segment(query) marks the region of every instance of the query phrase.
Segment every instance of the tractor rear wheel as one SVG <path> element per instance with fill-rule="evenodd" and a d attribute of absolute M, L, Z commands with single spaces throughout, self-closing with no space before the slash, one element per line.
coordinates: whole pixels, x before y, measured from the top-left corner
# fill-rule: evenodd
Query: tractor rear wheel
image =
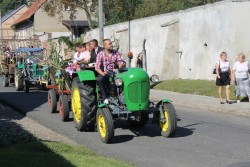
<path fill-rule="evenodd" d="M 71 97 L 71 104 L 72 108 L 75 127 L 80 131 L 94 130 L 95 120 L 96 110 L 97 106 L 97 102 L 95 88 L 95 82 L 93 83 L 87 82 L 89 83 L 84 83 L 80 81 L 78 77 L 75 77 L 72 84 Z"/>
<path fill-rule="evenodd" d="M 149 113 L 147 112 L 139 112 L 134 115 L 135 118 L 131 120 L 132 119 L 128 120 L 129 125 L 133 127 L 143 127 L 146 123 L 147 125 L 147 123 L 149 119 Z"/>
<path fill-rule="evenodd" d="M 21 76 L 18 71 L 18 69 L 15 69 L 14 77 L 15 79 L 15 85 L 16 91 L 22 91 L 23 89 L 23 82 L 21 78 Z"/>
<path fill-rule="evenodd" d="M 69 103 L 67 95 L 60 95 L 59 100 L 59 111 L 61 120 L 64 122 L 69 120 L 69 113 L 70 111 L 69 107 Z"/>
<path fill-rule="evenodd" d="M 165 118 L 165 122 L 162 121 L 160 117 L 159 120 L 159 124 L 161 131 L 162 136 L 167 137 L 173 136 L 175 134 L 177 126 L 177 122 L 176 111 L 174 107 L 171 103 L 163 103 L 163 114 Z"/>
<path fill-rule="evenodd" d="M 50 89 L 48 92 L 48 102 L 50 109 L 50 113 L 56 113 L 57 111 L 57 99 L 56 90 L 54 89 Z"/>
<path fill-rule="evenodd" d="M 107 108 L 100 108 L 97 110 L 96 119 L 97 127 L 99 135 L 103 143 L 111 143 L 112 139 L 114 136 L 114 128 L 113 119 L 110 110 Z"/>
<path fill-rule="evenodd" d="M 3 75 L 3 87 L 8 87 L 9 85 L 9 77 L 7 75 Z"/>

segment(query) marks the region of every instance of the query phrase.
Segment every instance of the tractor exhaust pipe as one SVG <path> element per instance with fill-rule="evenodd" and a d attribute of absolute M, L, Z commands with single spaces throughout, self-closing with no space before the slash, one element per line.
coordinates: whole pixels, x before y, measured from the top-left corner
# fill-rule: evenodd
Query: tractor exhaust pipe
<path fill-rule="evenodd" d="M 143 70 L 147 72 L 147 62 L 146 55 L 146 51 L 145 47 L 146 39 L 144 39 L 143 42 L 143 47 L 142 54 L 142 58 Z"/>

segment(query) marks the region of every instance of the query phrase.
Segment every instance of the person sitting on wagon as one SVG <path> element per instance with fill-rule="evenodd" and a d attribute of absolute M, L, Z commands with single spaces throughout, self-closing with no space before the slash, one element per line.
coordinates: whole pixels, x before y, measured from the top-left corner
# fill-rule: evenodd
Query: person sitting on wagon
<path fill-rule="evenodd" d="M 73 61 L 73 65 L 76 70 L 76 71 L 80 71 L 80 66 L 81 62 L 85 62 L 84 61 L 85 56 L 82 49 L 82 45 L 80 43 L 76 43 L 75 45 L 75 49 L 76 51 L 74 55 Z"/>
<path fill-rule="evenodd" d="M 85 56 L 84 63 L 87 64 L 89 63 L 91 55 L 89 54 L 91 54 L 90 50 L 90 46 L 89 42 L 86 42 L 82 44 L 83 50 L 83 52 Z"/>
<path fill-rule="evenodd" d="M 104 100 L 105 98 L 104 103 L 108 103 L 108 95 L 106 89 L 106 87 L 109 83 L 109 78 L 110 76 L 109 71 L 113 71 L 115 67 L 115 65 L 114 64 L 110 64 L 107 68 L 107 65 L 110 63 L 118 62 L 119 69 L 123 68 L 124 64 L 124 63 L 120 62 L 123 60 L 120 53 L 118 51 L 114 50 L 113 49 L 113 45 L 110 39 L 104 39 L 103 41 L 104 49 L 105 50 L 101 51 L 97 54 L 96 60 L 95 69 L 98 74 L 98 82 L 100 89 L 102 97 Z"/>
<path fill-rule="evenodd" d="M 85 56 L 82 50 L 82 45 L 80 43 L 76 43 L 75 46 L 75 51 L 76 51 L 73 58 L 72 62 L 69 62 L 68 65 L 69 65 L 66 69 L 67 72 L 70 73 L 71 76 L 73 72 L 76 71 L 80 71 L 81 69 L 80 63 L 81 64 L 83 61 L 84 63 Z"/>
<path fill-rule="evenodd" d="M 104 50 L 104 48 L 99 46 L 98 45 L 98 41 L 95 39 L 91 39 L 93 40 L 90 40 L 89 44 L 91 52 L 90 50 L 90 58 L 89 63 L 96 63 L 96 59 L 97 55 L 99 52 Z"/>

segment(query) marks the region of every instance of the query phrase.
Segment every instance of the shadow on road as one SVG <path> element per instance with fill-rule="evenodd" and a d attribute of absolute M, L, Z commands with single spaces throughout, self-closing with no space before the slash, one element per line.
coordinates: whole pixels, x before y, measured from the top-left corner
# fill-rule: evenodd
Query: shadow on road
<path fill-rule="evenodd" d="M 130 126 L 128 122 L 125 120 L 114 121 L 116 130 L 118 128 L 120 128 L 124 130 L 129 130 L 135 135 L 119 135 L 115 136 L 112 142 L 114 144 L 127 142 L 131 140 L 135 137 L 147 136 L 150 137 L 157 137 L 162 136 L 161 133 L 161 131 L 158 125 L 159 124 L 153 124 L 151 123 L 152 121 L 150 118 L 149 121 L 144 127 L 138 127 L 138 128 Z M 191 124 L 193 125 L 189 125 L 182 127 L 178 127 L 178 125 L 175 133 L 174 136 L 170 137 L 171 138 L 175 138 L 186 137 L 192 135 L 195 129 L 196 128 L 187 128 L 196 124 Z M 178 117 L 176 121 L 180 121 L 182 119 Z"/>
<path fill-rule="evenodd" d="M 191 129 L 183 127 L 177 127 L 177 129 L 175 135 L 170 138 L 175 138 L 186 137 L 192 135 L 194 130 L 195 130 L 195 128 L 191 128 Z"/>
<path fill-rule="evenodd" d="M 13 111 L 13 109 L 7 106 L 0 103 L 0 160 L 0 167 L 15 166 L 22 166 L 29 167 L 38 166 L 36 167 L 42 166 L 46 166 L 44 165 L 49 164 L 52 166 L 64 166 L 73 167 L 73 164 L 60 155 L 56 153 L 48 147 L 47 147 L 45 143 L 36 138 L 35 136 L 24 129 L 22 127 L 18 122 L 18 120 L 21 120 L 25 117 Z"/>
<path fill-rule="evenodd" d="M 134 137 L 133 135 L 115 135 L 112 140 L 112 144 L 115 144 L 124 143 L 132 140 Z"/>
<path fill-rule="evenodd" d="M 21 112 L 22 114 L 26 115 L 26 113 L 30 112 L 35 111 L 35 109 L 47 102 L 47 92 L 45 91 L 32 90 L 30 93 L 25 93 L 22 91 L 14 91 L 16 90 L 12 87 L 8 87 L 6 88 L 0 87 L 0 100 L 16 109 L 16 110 Z"/>

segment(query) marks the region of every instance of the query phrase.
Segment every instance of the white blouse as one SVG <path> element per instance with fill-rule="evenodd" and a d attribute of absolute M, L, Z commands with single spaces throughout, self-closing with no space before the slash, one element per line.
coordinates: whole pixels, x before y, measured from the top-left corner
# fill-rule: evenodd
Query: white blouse
<path fill-rule="evenodd" d="M 238 78 L 248 78 L 248 75 L 250 67 L 249 63 L 246 61 L 242 63 L 241 63 L 238 61 L 234 63 L 233 69 L 235 72 L 235 77 Z"/>
<path fill-rule="evenodd" d="M 75 52 L 74 56 L 73 63 L 78 63 L 76 62 L 80 61 L 85 58 L 85 54 L 82 52 Z"/>
<path fill-rule="evenodd" d="M 224 61 L 226 62 L 220 60 L 219 61 L 218 60 L 216 64 L 218 64 L 220 69 L 221 69 L 221 72 L 228 72 L 230 68 L 230 64 L 228 60 Z"/>

